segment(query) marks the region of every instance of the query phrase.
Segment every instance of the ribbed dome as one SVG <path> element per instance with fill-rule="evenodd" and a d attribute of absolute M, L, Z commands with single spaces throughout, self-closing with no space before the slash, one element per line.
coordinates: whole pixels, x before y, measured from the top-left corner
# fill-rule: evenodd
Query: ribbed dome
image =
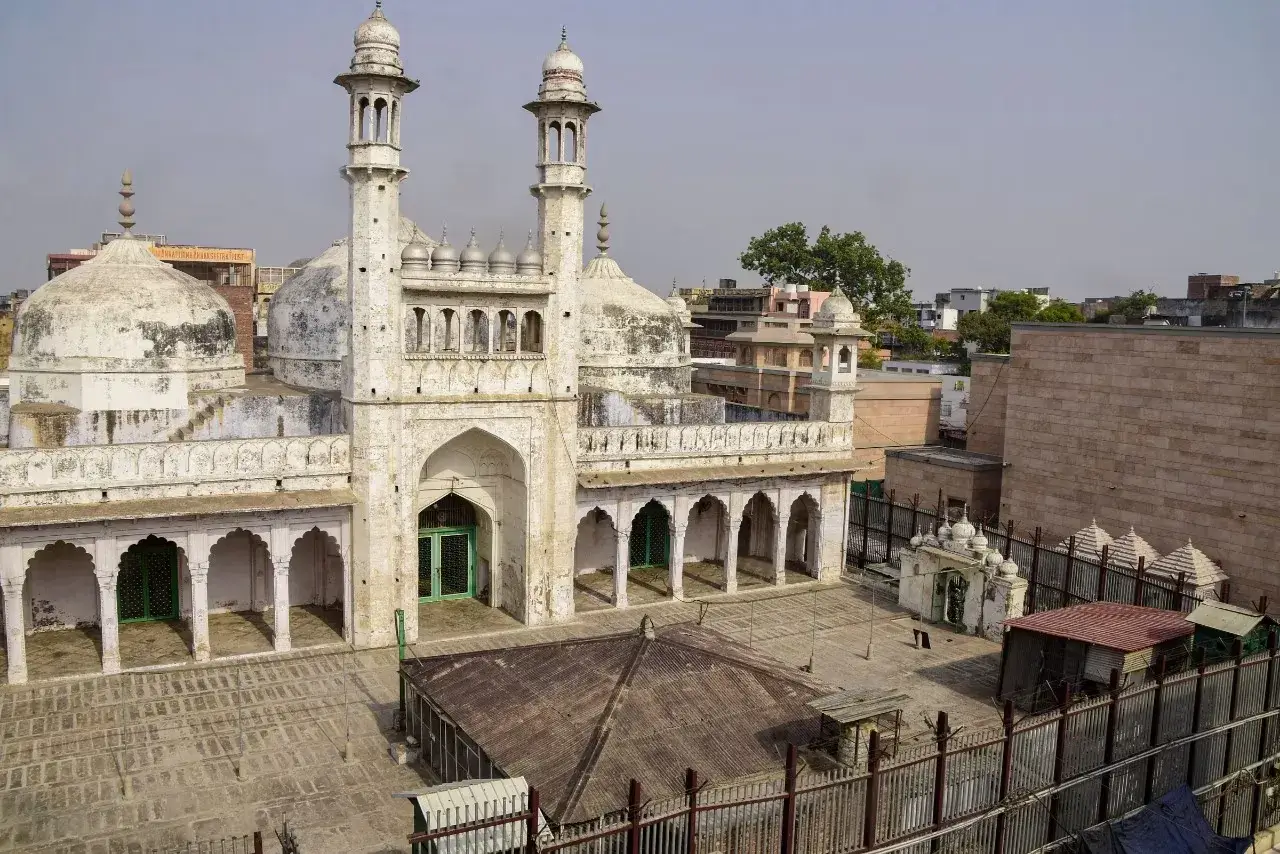
<path fill-rule="evenodd" d="M 414 242 L 405 246 L 401 254 L 401 261 L 403 266 L 416 265 L 424 265 L 429 264 L 431 258 L 432 250 L 430 244 L 423 242 Z"/>
<path fill-rule="evenodd" d="M 459 250 L 448 242 L 447 229 L 442 232 L 441 241 L 436 246 L 432 254 L 432 269 L 436 271 L 449 272 L 457 271 L 459 267 Z"/>
<path fill-rule="evenodd" d="M 472 229 L 470 239 L 468 243 L 459 255 L 460 266 L 463 271 L 470 272 L 485 272 L 487 268 L 487 256 L 479 246 L 474 228 Z"/>
<path fill-rule="evenodd" d="M 516 265 L 516 256 L 505 247 L 502 234 L 500 234 L 498 244 L 488 257 L 488 267 L 490 273 L 511 273 L 515 271 Z"/>
<path fill-rule="evenodd" d="M 236 351 L 234 318 L 228 303 L 209 286 L 157 259 L 145 241 L 124 237 L 112 241 L 92 259 L 42 285 L 22 304 L 15 321 L 10 371 L 14 374 L 147 374 L 217 372 L 240 372 L 211 382 L 216 388 L 243 382 L 243 359 Z M 83 408 L 99 408 L 94 404 L 76 397 L 68 390 L 42 389 L 40 383 L 14 382 L 14 402 L 59 402 Z M 140 393 L 133 395 L 140 404 L 135 407 L 122 398 L 114 400 L 111 389 L 100 385 L 100 399 L 113 399 L 115 408 L 148 408 L 153 403 Z"/>
<path fill-rule="evenodd" d="M 516 272 L 521 275 L 542 275 L 542 257 L 535 244 L 532 231 L 530 229 L 526 245 L 516 258 Z"/>

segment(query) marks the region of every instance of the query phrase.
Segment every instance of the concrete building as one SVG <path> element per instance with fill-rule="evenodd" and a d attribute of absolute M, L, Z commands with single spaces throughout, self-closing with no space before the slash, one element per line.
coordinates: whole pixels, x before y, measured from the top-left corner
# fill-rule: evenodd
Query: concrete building
<path fill-rule="evenodd" d="M 286 267 L 270 267 L 260 266 L 255 269 L 254 276 L 254 335 L 263 337 L 267 335 L 270 302 L 281 285 L 301 269 L 309 259 Z"/>
<path fill-rule="evenodd" d="M 682 289 L 680 295 L 691 300 L 688 305 L 695 324 L 691 336 L 691 354 L 697 357 L 723 358 L 734 356 L 734 343 L 727 340 L 728 336 L 739 332 L 746 333 L 759 329 L 806 329 L 830 292 L 812 291 L 806 286 L 789 285 L 784 287 L 770 286 L 754 288 L 740 288 L 734 280 L 721 280 L 722 286 L 732 282 L 730 286 L 713 289 Z"/>
<path fill-rule="evenodd" d="M 121 658 L 122 638 L 160 638 L 176 647 L 172 663 L 240 654 L 219 627 L 230 614 L 269 628 L 275 652 L 292 649 L 296 624 L 311 640 L 371 648 L 432 635 L 433 625 L 459 619 L 457 605 L 481 622 L 500 611 L 529 626 L 563 622 L 594 601 L 627 608 L 637 572 L 650 573 L 673 599 L 683 597 L 686 560 L 707 566 L 698 582 L 734 594 L 741 573 L 779 586 L 796 574 L 830 581 L 842 573 L 854 452 L 860 318 L 843 294 L 827 297 L 807 330 L 818 358 L 808 380 L 809 419 L 790 423 L 724 423 L 722 399 L 691 393 L 690 312 L 678 295 L 664 300 L 629 277 L 609 254 L 609 218 L 602 207 L 595 258 L 583 264 L 588 124 L 601 108 L 587 97 L 583 64 L 564 38 L 543 62 L 537 95 L 526 104 L 539 154 L 533 193 L 537 225 L 517 252 L 502 237 L 486 252 L 474 231 L 461 249 L 426 235 L 400 210 L 402 112 L 419 85 L 402 66 L 399 34 L 378 7 L 356 30 L 350 67 L 338 75 L 348 139 L 333 139 L 350 195 L 350 230 L 280 286 L 268 307 L 270 374 L 247 379 L 237 344 L 246 326 L 218 290 L 157 257 L 154 242 L 135 236 L 131 181 L 126 173 L 120 208 L 122 235 L 32 293 L 16 317 L 7 448 L 0 450 L 0 576 L 8 682 L 26 681 L 29 662 L 61 661 L 71 645 L 109 674 L 134 666 Z"/>
<path fill-rule="evenodd" d="M 1239 285 L 1241 278 L 1237 275 L 1199 273 L 1188 276 L 1187 285 L 1187 299 L 1206 299 L 1215 295 L 1220 291 L 1233 289 Z"/>
<path fill-rule="evenodd" d="M 958 320 L 958 314 L 956 310 L 948 305 L 940 306 L 930 303 L 919 303 L 912 305 L 916 313 L 916 323 L 921 328 L 931 332 L 942 331 L 955 331 Z"/>
<path fill-rule="evenodd" d="M 1275 602 L 1280 586 L 1273 559 L 1280 549 L 1276 472 L 1280 469 L 1280 386 L 1280 335 L 1273 330 L 1144 326 L 1014 324 L 1010 356 L 979 356 L 973 363 L 968 450 L 1004 460 L 999 518 L 1066 531 L 1085 527 L 1093 520 L 1105 530 L 1140 529 L 1155 551 L 1169 556 L 1192 539 L 1197 548 L 1233 580 L 1233 601 L 1250 602 L 1265 594 Z M 886 487 L 895 483 L 894 464 L 890 461 Z"/>

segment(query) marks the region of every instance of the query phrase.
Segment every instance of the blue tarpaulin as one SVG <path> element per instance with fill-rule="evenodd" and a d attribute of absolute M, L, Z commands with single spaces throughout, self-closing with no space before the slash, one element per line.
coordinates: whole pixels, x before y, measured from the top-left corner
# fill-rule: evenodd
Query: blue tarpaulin
<path fill-rule="evenodd" d="M 1142 811 L 1128 818 L 1120 819 L 1086 831 L 1082 834 L 1085 854 L 1246 854 L 1252 842 L 1251 838 L 1230 838 L 1217 835 L 1204 818 L 1190 788 L 1184 785 L 1145 807 Z"/>

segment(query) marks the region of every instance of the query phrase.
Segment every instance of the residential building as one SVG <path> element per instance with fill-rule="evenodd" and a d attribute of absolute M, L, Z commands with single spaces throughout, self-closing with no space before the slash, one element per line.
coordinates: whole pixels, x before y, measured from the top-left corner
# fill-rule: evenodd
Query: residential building
<path fill-rule="evenodd" d="M 957 318 L 973 312 L 982 312 L 986 310 L 991 300 L 999 292 L 993 288 L 952 288 L 946 306 L 956 312 Z"/>
<path fill-rule="evenodd" d="M 956 375 L 960 373 L 961 367 L 959 363 L 951 362 L 931 362 L 915 360 L 888 359 L 883 362 L 881 370 L 891 373 L 930 375 Z"/>
<path fill-rule="evenodd" d="M 735 332 L 749 332 L 758 328 L 782 328 L 788 326 L 788 320 L 796 320 L 798 329 L 807 328 L 825 300 L 830 296 L 829 292 L 811 290 L 806 286 L 788 285 L 784 287 L 768 286 L 742 289 L 734 280 L 721 279 L 719 288 L 707 292 L 703 289 L 684 289 L 679 293 L 697 301 L 687 303 L 696 325 L 691 332 L 691 354 L 696 357 L 726 357 L 734 355 L 734 345 L 725 339 Z"/>
<path fill-rule="evenodd" d="M 133 235 L 134 239 L 148 243 L 150 251 L 156 258 L 182 273 L 209 286 L 231 307 L 237 330 L 236 351 L 242 356 L 246 369 L 253 365 L 253 338 L 255 327 L 255 254 L 252 248 L 225 248 L 169 243 L 163 234 L 147 235 Z M 47 275 L 50 280 L 92 259 L 113 241 L 124 236 L 119 232 L 104 232 L 90 249 L 73 249 L 63 253 L 47 254 Z"/>
<path fill-rule="evenodd" d="M 786 305 L 803 302 L 817 362 L 808 375 L 808 420 L 782 424 L 725 424 L 723 399 L 691 393 L 690 312 L 678 293 L 664 299 L 630 278 L 610 255 L 609 215 L 601 207 L 595 257 L 583 264 L 588 124 L 601 108 L 586 96 L 583 62 L 563 38 L 543 62 L 536 96 L 525 105 L 539 152 L 530 218 L 539 223 L 521 250 L 481 248 L 474 230 L 462 248 L 424 234 L 401 210 L 401 117 L 418 82 L 405 74 L 397 32 L 378 5 L 355 32 L 354 52 L 333 102 L 348 133 L 331 141 L 350 195 L 348 232 L 279 286 L 268 307 L 268 373 L 247 379 L 239 341 L 252 332 L 253 276 L 226 286 L 197 278 L 158 257 L 169 247 L 135 235 L 132 176 L 122 180 L 119 235 L 32 293 L 15 317 L 6 449 L 0 450 L 0 560 L 7 682 L 80 673 L 69 661 L 106 673 L 262 652 L 236 646 L 246 627 L 269 624 L 274 653 L 305 644 L 344 643 L 359 650 L 416 641 L 463 614 L 536 626 L 570 621 L 579 607 L 623 608 L 660 577 L 664 599 L 683 599 L 686 555 L 715 568 L 696 582 L 735 595 L 740 561 L 774 587 L 797 577 L 837 580 L 844 567 L 854 454 L 860 318 L 843 293 L 815 301 L 767 289 L 762 321 L 804 321 Z M 244 291 L 245 322 L 217 287 Z"/>
<path fill-rule="evenodd" d="M 1238 286 L 1241 278 L 1236 275 L 1198 273 L 1188 276 L 1187 285 L 1187 299 L 1206 299 L 1223 291 L 1232 289 Z"/>
<path fill-rule="evenodd" d="M 271 299 L 282 284 L 301 269 L 311 259 L 300 259 L 302 263 L 296 262 L 292 266 L 282 267 L 261 266 L 256 268 L 254 280 L 254 300 L 255 312 L 254 316 L 255 336 L 267 336 L 267 321 Z"/>
<path fill-rule="evenodd" d="M 917 325 L 930 332 L 941 331 L 955 331 L 959 313 L 948 305 L 939 306 L 928 303 L 916 303 L 914 306 Z"/>

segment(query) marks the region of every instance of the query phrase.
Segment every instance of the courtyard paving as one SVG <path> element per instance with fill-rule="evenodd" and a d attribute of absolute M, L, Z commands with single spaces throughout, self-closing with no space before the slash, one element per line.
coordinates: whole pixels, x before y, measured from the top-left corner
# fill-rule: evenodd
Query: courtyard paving
<path fill-rule="evenodd" d="M 329 646 L 282 655 L 0 688 L 0 852 L 97 852 L 138 851 L 271 829 L 287 818 L 306 854 L 408 851 L 409 805 L 391 794 L 431 784 L 423 770 L 393 764 L 386 753 L 398 697 L 395 649 L 354 652 Z M 931 627 L 932 650 L 915 648 L 912 620 L 879 594 L 848 582 L 762 587 L 737 594 L 584 613 L 570 623 L 530 631 L 472 601 L 424 606 L 421 640 L 410 653 L 428 655 L 560 640 L 635 629 L 646 613 L 659 624 L 701 619 L 705 625 L 840 687 L 905 691 L 912 699 L 903 717 L 906 737 L 928 738 L 925 717 L 946 708 L 953 722 L 972 727 L 999 719 L 992 700 L 999 657 L 997 644 Z M 271 832 L 267 851 L 277 850 Z"/>

